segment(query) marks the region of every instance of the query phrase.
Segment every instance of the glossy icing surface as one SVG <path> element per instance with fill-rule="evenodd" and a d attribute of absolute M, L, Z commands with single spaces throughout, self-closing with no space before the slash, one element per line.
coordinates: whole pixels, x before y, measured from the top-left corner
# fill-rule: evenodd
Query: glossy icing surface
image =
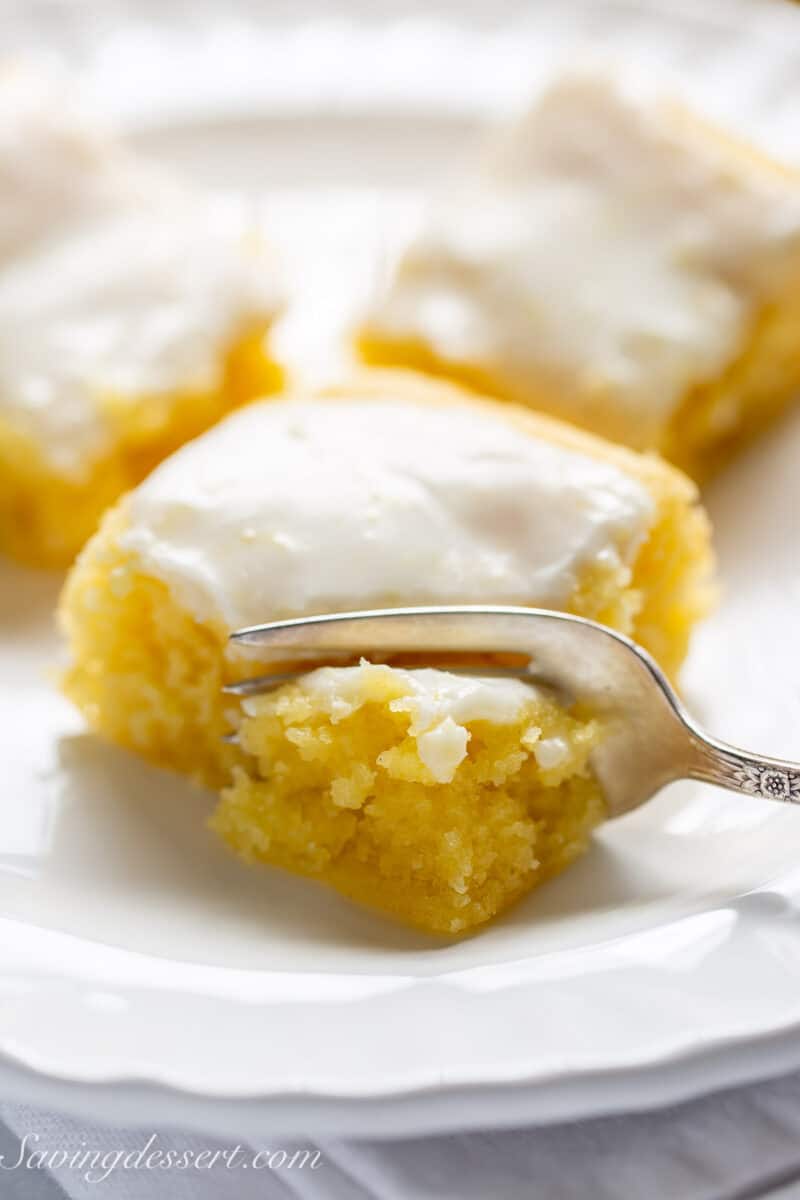
<path fill-rule="evenodd" d="M 527 115 L 501 133 L 475 171 L 435 205 L 425 230 L 405 253 L 386 291 L 367 318 L 367 333 L 420 343 L 444 363 L 469 364 L 521 397 L 543 391 L 563 397 L 565 411 L 580 418 L 581 404 L 609 403 L 620 412 L 627 440 L 646 447 L 693 383 L 716 375 L 735 354 L 760 306 L 779 291 L 787 269 L 796 269 L 800 250 L 800 179 L 735 144 L 669 102 L 627 96 L 605 75 L 579 75 L 556 82 Z"/>
<path fill-rule="evenodd" d="M 276 303 L 272 274 L 245 212 L 198 198 L 122 147 L 53 80 L 20 68 L 8 68 L 0 76 L 0 418 L 32 438 L 56 471 L 75 474 L 114 437 L 108 409 L 154 394 L 206 390 L 217 382 L 225 349 L 247 323 L 272 312 Z"/>
<path fill-rule="evenodd" d="M 217 620 L 232 628 L 287 616 L 405 603 L 498 602 L 556 605 L 567 602 L 583 570 L 600 564 L 612 569 L 631 561 L 652 519 L 653 503 L 645 487 L 614 466 L 523 433 L 502 412 L 468 404 L 443 406 L 382 397 L 377 384 L 374 398 L 359 400 L 315 398 L 260 402 L 239 411 L 163 463 L 131 496 L 123 545 L 137 556 L 143 570 L 166 582 L 180 603 L 201 620 Z"/>

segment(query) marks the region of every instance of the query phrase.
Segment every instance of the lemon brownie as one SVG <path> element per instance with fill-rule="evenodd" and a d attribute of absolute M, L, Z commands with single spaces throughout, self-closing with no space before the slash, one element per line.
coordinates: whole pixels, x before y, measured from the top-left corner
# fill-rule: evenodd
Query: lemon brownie
<path fill-rule="evenodd" d="M 597 722 L 564 710 L 546 693 L 516 679 L 467 677 L 432 669 L 409 670 L 365 663 L 351 668 L 321 668 L 272 694 L 245 700 L 240 741 L 253 764 L 237 767 L 211 824 L 246 861 L 263 861 L 325 881 L 352 898 L 436 933 L 460 933 L 483 923 L 539 883 L 566 867 L 585 849 L 590 832 L 606 815 L 602 792 L 589 767 L 589 755 L 603 733 Z"/>
<path fill-rule="evenodd" d="M 800 385 L 800 174 L 782 167 L 667 100 L 637 96 L 598 73 L 566 76 L 553 84 L 526 115 L 499 135 L 469 179 L 440 199 L 415 241 L 405 250 L 364 320 L 358 339 L 362 354 L 370 362 L 400 364 L 451 375 L 480 389 L 544 410 L 639 450 L 654 450 L 701 478 L 783 409 Z"/>
<path fill-rule="evenodd" d="M 281 376 L 266 347 L 267 332 L 276 312 L 275 271 L 246 213 L 194 194 L 120 145 L 58 82 L 19 65 L 0 69 L 0 368 L 0 548 L 28 563 L 65 566 L 96 526 L 102 511 L 172 450 L 211 425 L 230 409 L 277 386 Z"/>
<path fill-rule="evenodd" d="M 565 709 L 531 686 L 407 668 L 397 664 L 323 668 L 265 697 L 239 703 L 222 694 L 223 684 L 267 669 L 226 640 L 231 630 L 270 619 L 403 604 L 504 602 L 566 609 L 630 632 L 674 670 L 684 653 L 690 627 L 707 606 L 710 563 L 708 524 L 692 483 L 668 466 L 512 405 L 499 405 L 427 377 L 374 369 L 332 389 L 247 406 L 168 459 L 108 514 L 71 571 L 60 606 L 72 658 L 64 686 L 94 728 L 110 740 L 224 791 L 214 825 L 240 853 L 326 880 L 345 892 L 430 928 L 458 931 L 480 922 L 575 856 L 603 811 L 587 757 L 600 731 L 587 714 Z M 238 745 L 221 740 L 238 729 Z"/>

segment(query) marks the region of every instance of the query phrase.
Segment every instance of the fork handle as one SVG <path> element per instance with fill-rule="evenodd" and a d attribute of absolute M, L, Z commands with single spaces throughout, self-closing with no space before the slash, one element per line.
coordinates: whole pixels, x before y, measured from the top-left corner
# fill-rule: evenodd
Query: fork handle
<path fill-rule="evenodd" d="M 695 757 L 689 772 L 691 778 L 714 784 L 739 793 L 791 804 L 800 804 L 800 764 L 751 754 L 693 730 Z"/>

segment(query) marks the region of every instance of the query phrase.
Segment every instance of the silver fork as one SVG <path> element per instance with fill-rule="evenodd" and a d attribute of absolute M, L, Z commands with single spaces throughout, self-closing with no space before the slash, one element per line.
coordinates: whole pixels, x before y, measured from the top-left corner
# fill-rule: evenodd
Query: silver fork
<path fill-rule="evenodd" d="M 707 735 L 687 713 L 656 663 L 630 639 L 594 622 L 554 611 L 502 606 L 439 606 L 342 613 L 288 620 L 241 629 L 231 635 L 233 643 L 259 648 L 259 659 L 312 660 L 314 664 L 339 662 L 360 655 L 377 662 L 392 654 L 412 653 L 437 666 L 437 655 L 460 652 L 527 655 L 526 667 L 444 667 L 458 673 L 508 675 L 550 686 L 565 701 L 582 701 L 607 724 L 608 734 L 595 751 L 591 762 L 606 796 L 610 815 L 617 816 L 639 806 L 669 782 L 687 778 L 712 783 L 736 792 L 791 803 L 800 803 L 800 764 L 747 753 Z M 238 696 L 261 694 L 303 674 L 299 668 L 233 683 L 225 691 Z"/>

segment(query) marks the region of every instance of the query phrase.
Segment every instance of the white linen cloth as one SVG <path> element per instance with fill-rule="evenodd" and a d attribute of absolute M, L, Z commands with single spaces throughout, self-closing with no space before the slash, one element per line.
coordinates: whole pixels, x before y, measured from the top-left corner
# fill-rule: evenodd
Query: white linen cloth
<path fill-rule="evenodd" d="M 178 1156 L 234 1147 L 202 1134 L 169 1130 L 107 1128 L 28 1107 L 0 1103 L 0 1198 L 6 1200 L 269 1200 L 666 1200 L 795 1200 L 800 1196 L 800 1073 L 785 1078 L 717 1094 L 669 1109 L 524 1130 L 466 1133 L 389 1142 L 362 1142 L 331 1139 L 264 1137 L 241 1145 L 240 1167 L 228 1166 L 218 1159 L 214 1167 L 155 1169 L 112 1169 L 106 1176 L 101 1166 L 91 1176 L 68 1166 L 13 1166 L 25 1155 L 40 1151 L 50 1162 L 85 1151 L 136 1153 L 148 1144 Z M 252 1169 L 252 1157 L 258 1150 L 320 1153 L 315 1165 Z"/>

